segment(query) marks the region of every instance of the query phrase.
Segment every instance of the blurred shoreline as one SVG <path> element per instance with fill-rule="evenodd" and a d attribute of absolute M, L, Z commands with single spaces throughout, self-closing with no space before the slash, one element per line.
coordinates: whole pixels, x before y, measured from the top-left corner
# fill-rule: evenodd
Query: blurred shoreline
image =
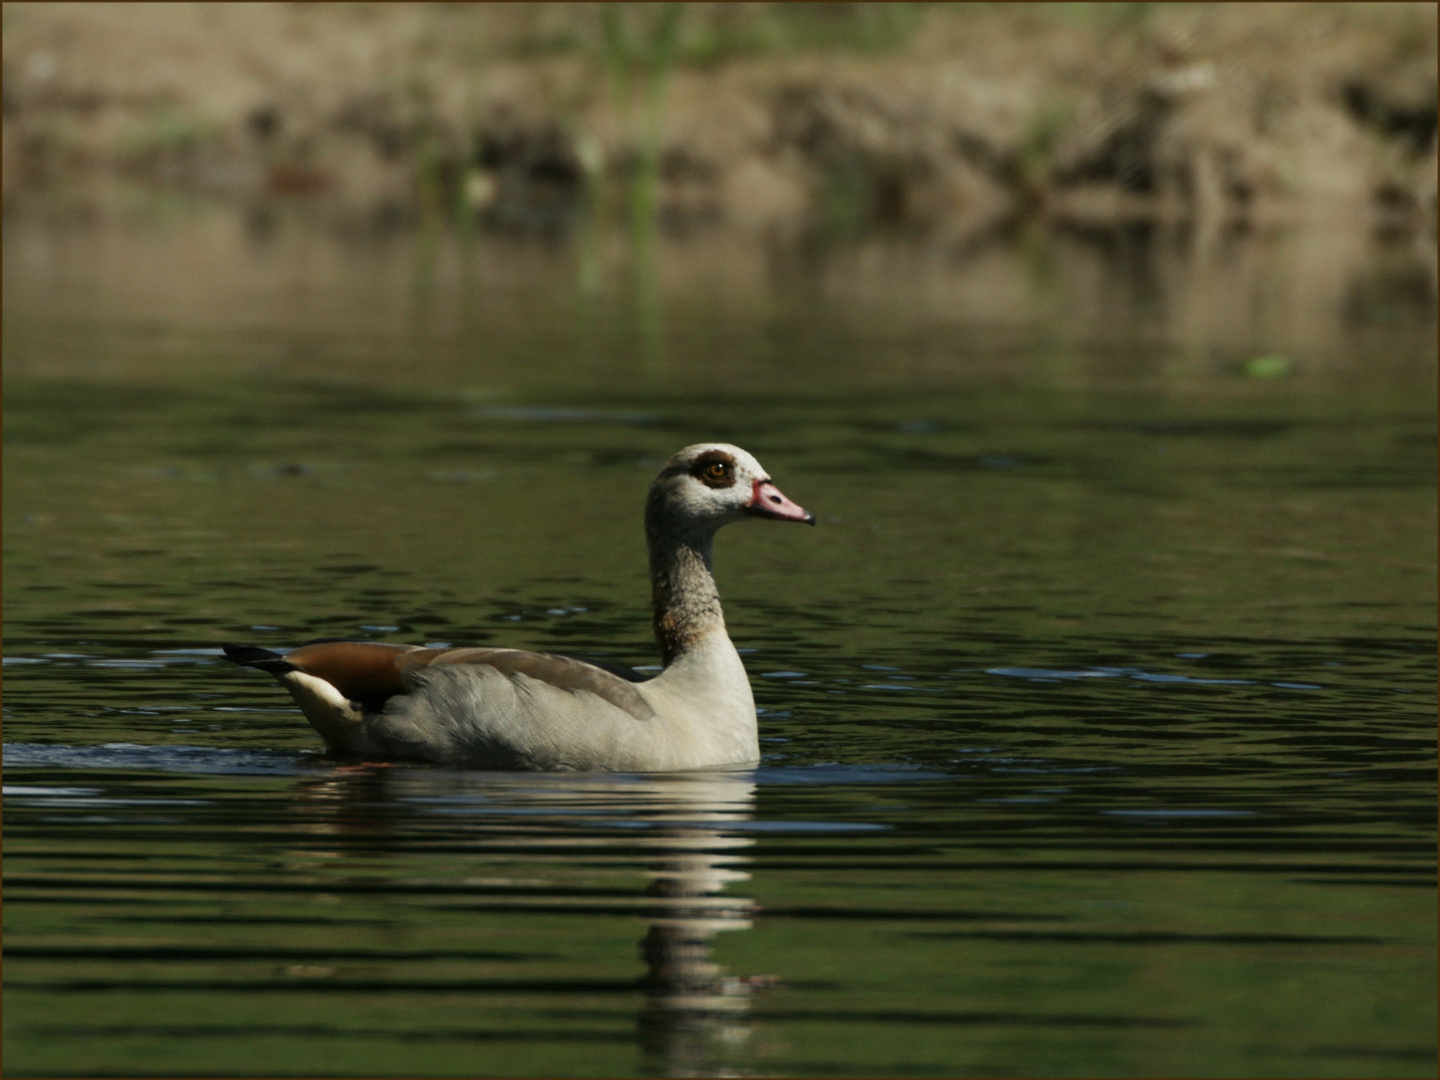
<path fill-rule="evenodd" d="M 741 394 L 790 395 L 814 404 L 833 393 L 1084 391 L 1193 400 L 1311 404 L 1343 399 L 1353 411 L 1396 406 L 1433 416 L 1436 372 L 1434 247 L 1412 238 L 1378 239 L 1359 228 L 1291 229 L 1255 236 L 1219 235 L 1206 242 L 1183 228 L 1103 233 L 1030 226 L 959 246 L 876 231 L 854 238 L 780 241 L 733 228 L 651 235 L 647 244 L 587 221 L 562 238 L 427 227 L 352 233 L 299 204 L 258 209 L 164 196 L 123 206 L 115 222 L 13 215 L 5 231 L 5 369 L 7 393 L 37 380 L 125 385 L 241 375 L 284 384 L 382 386 L 387 400 L 467 388 L 478 407 L 541 404 L 633 411 L 635 395 L 693 393 L 713 403 Z"/>
<path fill-rule="evenodd" d="M 436 220 L 523 232 L 563 232 L 581 219 L 681 233 L 726 225 L 781 238 L 894 231 L 959 243 L 1037 221 L 1082 230 L 1178 225 L 1200 236 L 1312 225 L 1434 246 L 1436 227 L 1436 7 L 1432 4 L 799 5 L 53 4 L 4 5 L 4 204 L 7 217 L 60 193 L 79 212 L 107 217 L 117 183 L 226 199 L 311 202 L 329 219 L 368 231 Z"/>

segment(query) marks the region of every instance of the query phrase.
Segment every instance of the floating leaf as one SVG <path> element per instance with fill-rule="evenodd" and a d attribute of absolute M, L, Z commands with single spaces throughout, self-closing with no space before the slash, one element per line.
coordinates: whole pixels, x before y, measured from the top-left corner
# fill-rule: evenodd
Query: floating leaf
<path fill-rule="evenodd" d="M 1289 357 L 1281 355 L 1263 355 L 1250 358 L 1240 365 L 1240 372 L 1249 378 L 1274 379 L 1288 375 L 1292 371 L 1293 363 Z"/>

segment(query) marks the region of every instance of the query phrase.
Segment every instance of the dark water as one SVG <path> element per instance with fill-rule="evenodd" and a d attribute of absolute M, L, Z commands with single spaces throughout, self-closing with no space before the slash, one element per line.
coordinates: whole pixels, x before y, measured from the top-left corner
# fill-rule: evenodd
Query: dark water
<path fill-rule="evenodd" d="M 1312 238 L 1255 239 L 1207 253 L 1159 238 L 1020 237 L 977 249 L 881 240 L 818 249 L 701 238 L 635 257 L 620 243 L 341 237 L 309 226 L 186 209 L 105 229 L 59 220 L 6 222 L 4 259 L 5 1071 L 22 1074 L 768 1075 L 1434 1075 L 1436 1070 L 1436 456 L 1433 262 L 1385 247 L 1326 262 Z M 754 771 L 661 777 L 491 774 L 331 762 L 274 682 L 218 661 L 221 640 L 281 646 L 328 634 L 416 642 L 499 643 L 651 664 L 640 506 L 654 467 L 682 444 L 716 437 L 746 445 L 821 523 L 812 531 L 756 523 L 721 534 L 716 565 L 729 623 L 754 680 L 766 760 Z"/>

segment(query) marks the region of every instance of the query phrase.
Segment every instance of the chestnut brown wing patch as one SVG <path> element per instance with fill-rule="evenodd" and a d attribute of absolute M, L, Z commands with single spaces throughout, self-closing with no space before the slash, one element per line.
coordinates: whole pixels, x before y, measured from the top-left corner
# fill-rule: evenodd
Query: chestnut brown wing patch
<path fill-rule="evenodd" d="M 299 647 L 284 656 L 284 660 L 295 669 L 324 680 L 332 685 L 349 700 L 363 703 L 368 708 L 378 708 L 387 698 L 405 691 L 406 685 L 397 662 L 403 656 L 421 649 L 417 646 L 362 642 L 341 642 L 316 643 Z"/>
<path fill-rule="evenodd" d="M 640 720 L 650 720 L 656 715 L 634 684 L 621 677 L 582 661 L 554 654 L 500 648 L 471 647 L 443 649 L 415 649 L 395 659 L 396 669 L 403 679 L 428 667 L 473 664 L 487 665 L 506 675 L 521 674 L 566 691 L 591 693 Z"/>

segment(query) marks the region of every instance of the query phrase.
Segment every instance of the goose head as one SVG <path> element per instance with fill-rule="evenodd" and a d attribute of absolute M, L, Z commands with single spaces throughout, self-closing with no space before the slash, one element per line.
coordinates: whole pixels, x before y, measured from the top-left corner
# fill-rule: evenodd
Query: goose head
<path fill-rule="evenodd" d="M 647 522 L 652 528 L 669 532 L 712 533 L 722 525 L 752 516 L 814 525 L 816 518 L 782 493 L 754 456 L 736 446 L 717 442 L 689 445 L 669 460 L 651 485 L 647 505 Z"/>

